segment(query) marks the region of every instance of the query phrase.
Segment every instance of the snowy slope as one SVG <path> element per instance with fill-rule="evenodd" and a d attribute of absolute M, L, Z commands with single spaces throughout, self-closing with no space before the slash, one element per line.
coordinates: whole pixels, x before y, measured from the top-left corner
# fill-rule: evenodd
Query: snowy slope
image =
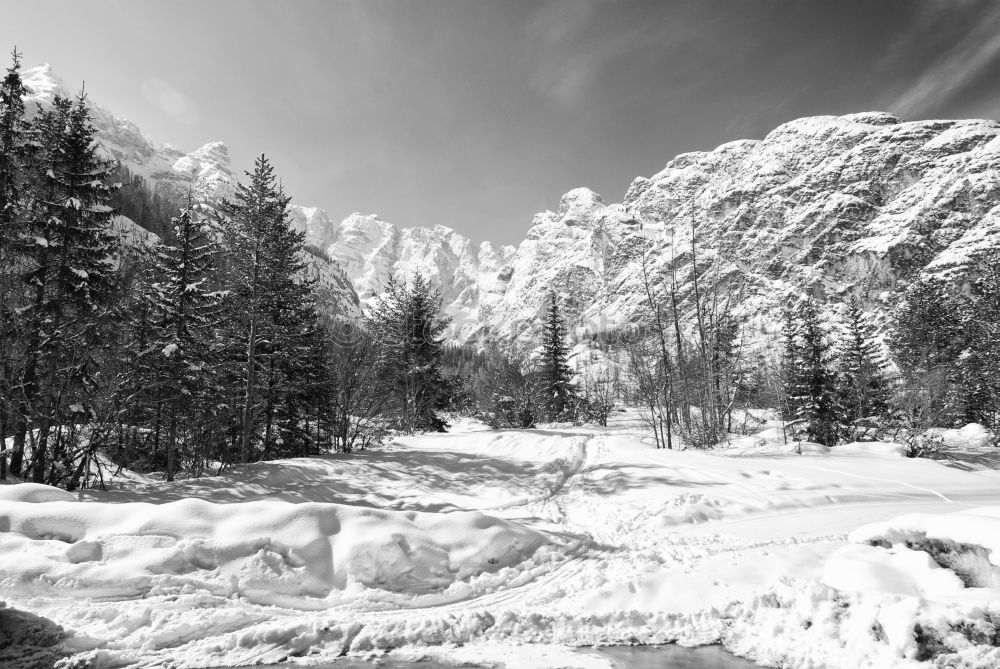
<path fill-rule="evenodd" d="M 809 669 L 993 668 L 999 659 L 1000 585 L 996 537 L 1000 499 L 997 455 L 990 469 L 971 471 L 875 448 L 805 448 L 806 455 L 780 451 L 659 451 L 640 441 L 634 416 L 624 413 L 610 429 L 585 427 L 499 432 L 466 422 L 450 434 L 406 437 L 384 451 L 256 463 L 221 477 L 175 482 L 133 482 L 107 492 L 85 491 L 80 498 L 32 484 L 0 487 L 0 549 L 13 559 L 0 561 L 0 599 L 24 613 L 49 619 L 69 630 L 60 651 L 82 665 L 202 667 L 286 661 L 314 665 L 345 654 L 432 657 L 522 668 L 608 666 L 558 648 L 604 644 L 717 642 L 767 665 Z"/>

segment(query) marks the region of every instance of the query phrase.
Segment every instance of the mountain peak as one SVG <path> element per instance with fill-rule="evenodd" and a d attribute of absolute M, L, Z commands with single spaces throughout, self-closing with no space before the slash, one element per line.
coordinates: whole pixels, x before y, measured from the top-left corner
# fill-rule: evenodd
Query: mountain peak
<path fill-rule="evenodd" d="M 43 99 L 50 99 L 57 94 L 66 94 L 66 87 L 64 81 L 55 74 L 51 65 L 47 62 L 40 65 L 21 71 L 21 75 L 24 85 L 35 97 Z"/>

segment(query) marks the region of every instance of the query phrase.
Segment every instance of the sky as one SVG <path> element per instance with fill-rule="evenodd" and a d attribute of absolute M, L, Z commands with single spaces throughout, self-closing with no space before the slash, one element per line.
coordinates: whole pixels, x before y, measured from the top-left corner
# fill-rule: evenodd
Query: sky
<path fill-rule="evenodd" d="M 1000 118 L 1000 2 L 892 0 L 705 0 L 634 2 L 627 0 L 273 0 L 132 0 L 0 1 L 0 47 L 23 51 L 26 68 L 46 61 L 71 88 L 84 82 L 93 101 L 135 122 L 150 140 L 192 150 L 212 140 L 228 144 L 236 171 L 249 169 L 255 156 L 266 152 L 295 204 L 325 208 L 336 221 L 354 212 L 374 213 L 402 227 L 446 225 L 480 242 L 518 243 L 536 212 L 557 208 L 561 194 L 577 186 L 590 186 L 610 202 L 620 201 L 635 176 L 656 174 L 677 153 L 709 149 L 738 138 L 761 138 L 779 124 L 802 116 L 887 110 L 906 118 Z"/>

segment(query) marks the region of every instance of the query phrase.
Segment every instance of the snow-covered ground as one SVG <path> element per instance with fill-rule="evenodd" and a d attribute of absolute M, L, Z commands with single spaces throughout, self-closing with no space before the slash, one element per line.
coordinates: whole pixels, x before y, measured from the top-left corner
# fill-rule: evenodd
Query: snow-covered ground
<path fill-rule="evenodd" d="M 658 451 L 640 440 L 633 415 L 620 413 L 610 429 L 573 427 L 497 432 L 467 421 L 448 434 L 410 437 L 375 452 L 259 463 L 221 477 L 171 483 L 131 481 L 107 492 L 87 491 L 79 497 L 28 483 L 0 488 L 0 596 L 17 620 L 20 638 L 0 647 L 0 666 L 30 666 L 41 656 L 66 656 L 65 665 L 199 667 L 282 662 L 311 664 L 347 655 L 382 654 L 526 667 L 608 667 L 600 657 L 569 652 L 571 646 L 677 642 L 690 645 L 721 642 L 735 652 L 776 667 L 1000 667 L 1000 457 L 981 443 L 968 446 L 976 457 L 936 461 L 904 458 L 891 444 L 832 448 L 780 443 L 773 432 L 739 441 L 721 452 Z M 58 645 L 58 632 L 48 620 L 69 632 Z"/>

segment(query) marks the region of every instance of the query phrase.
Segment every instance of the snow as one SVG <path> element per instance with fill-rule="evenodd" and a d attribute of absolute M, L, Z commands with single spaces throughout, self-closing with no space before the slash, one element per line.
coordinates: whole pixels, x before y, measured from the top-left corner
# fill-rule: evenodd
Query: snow
<path fill-rule="evenodd" d="M 68 629 L 62 648 L 72 661 L 100 666 L 234 666 L 244 663 L 321 663 L 345 655 L 364 657 L 391 652 L 392 657 L 528 667 L 608 667 L 609 658 L 571 653 L 571 647 L 638 643 L 725 644 L 730 650 L 775 667 L 995 667 L 1000 659 L 993 626 L 1000 622 L 1000 478 L 996 467 L 961 468 L 944 462 L 905 458 L 889 443 L 788 450 L 775 428 L 711 452 L 655 450 L 643 440 L 635 413 L 615 413 L 612 427 L 544 426 L 537 430 L 493 431 L 474 421 L 455 420 L 451 434 L 402 437 L 383 449 L 346 455 L 281 460 L 245 466 L 223 475 L 168 483 L 136 478 L 76 494 L 28 483 L 0 487 L 0 554 L 15 558 L 0 561 L 0 596 L 10 607 Z"/>

